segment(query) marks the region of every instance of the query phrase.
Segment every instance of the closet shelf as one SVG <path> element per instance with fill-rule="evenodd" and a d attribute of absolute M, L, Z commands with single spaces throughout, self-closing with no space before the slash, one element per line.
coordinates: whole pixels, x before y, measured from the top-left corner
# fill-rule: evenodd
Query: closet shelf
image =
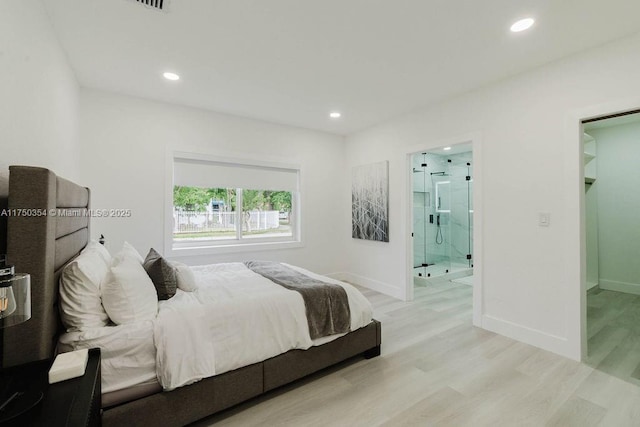
<path fill-rule="evenodd" d="M 584 155 L 584 164 L 586 164 L 595 158 L 596 156 L 590 153 L 585 152 Z"/>

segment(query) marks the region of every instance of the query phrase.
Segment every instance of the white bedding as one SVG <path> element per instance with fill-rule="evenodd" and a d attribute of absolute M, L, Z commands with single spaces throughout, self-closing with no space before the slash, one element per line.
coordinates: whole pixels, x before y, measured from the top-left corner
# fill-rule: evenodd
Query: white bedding
<path fill-rule="evenodd" d="M 59 351 L 64 352 L 84 348 L 101 348 L 101 358 L 102 392 L 107 393 L 123 389 L 138 384 L 156 380 L 155 346 L 153 340 L 153 331 L 155 323 L 151 321 L 144 321 L 139 323 L 124 325 L 100 327 L 79 332 L 71 332 L 61 335 L 59 342 Z"/>
<path fill-rule="evenodd" d="M 133 325 L 111 326 L 88 331 L 63 334 L 60 340 L 62 348 L 69 350 L 96 346 L 102 348 L 103 392 L 115 391 L 156 377 L 164 389 L 168 390 L 197 381 L 202 378 L 223 373 L 244 366 L 261 361 L 295 348 L 306 349 L 313 345 L 321 345 L 342 335 L 335 335 L 314 340 L 310 339 L 303 300 L 299 293 L 288 290 L 249 270 L 241 262 L 192 267 L 199 287 L 195 292 L 178 291 L 173 298 L 160 302 L 158 316 L 154 321 Z M 351 314 L 351 331 L 370 324 L 372 317 L 371 306 L 367 299 L 351 285 L 320 276 L 295 266 L 288 266 L 314 278 L 343 286 L 347 292 Z"/>

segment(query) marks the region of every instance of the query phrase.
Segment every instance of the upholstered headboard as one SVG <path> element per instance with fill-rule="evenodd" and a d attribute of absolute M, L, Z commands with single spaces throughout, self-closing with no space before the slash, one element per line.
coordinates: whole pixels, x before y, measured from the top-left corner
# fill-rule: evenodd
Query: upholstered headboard
<path fill-rule="evenodd" d="M 8 209 L 11 214 L 7 219 L 7 261 L 15 266 L 16 272 L 31 274 L 31 319 L 24 323 L 4 329 L 3 366 L 7 367 L 53 357 L 60 328 L 60 323 L 57 303 L 58 295 L 58 281 L 62 268 L 86 246 L 89 238 L 89 218 L 88 211 L 90 196 L 88 189 L 56 176 L 52 171 L 43 168 L 23 166 L 9 166 L 9 179 Z"/>
<path fill-rule="evenodd" d="M 8 204 L 8 195 L 9 179 L 8 170 L 0 170 L 0 254 L 6 254 L 6 236 L 7 216 L 1 213 L 6 213 L 5 209 L 7 208 Z"/>

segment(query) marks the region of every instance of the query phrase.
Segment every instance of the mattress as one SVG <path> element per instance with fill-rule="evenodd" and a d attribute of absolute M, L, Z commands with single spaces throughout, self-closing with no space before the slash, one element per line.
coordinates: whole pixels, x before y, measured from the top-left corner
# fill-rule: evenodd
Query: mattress
<path fill-rule="evenodd" d="M 59 347 L 62 351 L 69 351 L 81 348 L 101 347 L 102 351 L 102 376 L 103 406 L 110 406 L 121 402 L 139 398 L 159 391 L 156 343 L 154 341 L 154 331 L 158 328 L 157 321 L 147 321 L 136 324 L 113 326 L 63 334 L 60 338 Z M 286 298 L 296 302 L 304 307 L 304 302 L 297 292 L 288 290 L 271 282 L 266 283 L 264 278 L 250 271 L 241 263 L 226 263 L 192 267 L 198 286 L 197 290 L 190 293 L 179 290 L 173 298 L 159 303 L 159 314 L 177 307 L 186 311 L 194 301 L 215 301 L 221 308 L 227 300 L 235 305 L 257 298 L 266 300 L 270 298 L 276 301 Z M 351 315 L 351 331 L 371 323 L 372 315 L 371 305 L 365 297 L 351 285 L 322 276 L 294 266 L 288 266 L 315 279 L 341 285 L 347 293 Z M 251 355 L 244 354 L 239 358 L 236 349 L 230 347 L 216 353 L 216 375 L 238 368 L 240 363 L 264 360 L 264 354 L 258 353 Z M 345 334 L 338 334 L 311 340 L 308 336 L 300 341 L 306 341 L 289 348 L 282 348 L 280 352 L 285 352 L 292 348 L 305 348 L 325 344 Z M 219 337 L 221 341 L 226 337 Z"/>

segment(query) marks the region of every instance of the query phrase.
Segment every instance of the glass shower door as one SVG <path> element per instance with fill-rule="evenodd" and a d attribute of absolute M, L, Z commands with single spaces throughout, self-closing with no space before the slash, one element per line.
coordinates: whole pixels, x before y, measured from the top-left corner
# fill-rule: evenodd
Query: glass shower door
<path fill-rule="evenodd" d="M 469 249 L 469 210 L 468 185 L 469 181 L 467 168 L 465 163 L 451 166 L 452 172 L 452 202 L 451 225 L 451 256 L 452 268 L 454 271 L 467 268 L 469 264 L 468 255 L 470 254 Z"/>
<path fill-rule="evenodd" d="M 473 202 L 473 169 L 471 164 L 469 164 L 468 173 L 470 179 L 468 183 L 468 208 L 469 216 L 468 224 L 469 222 L 468 235 L 468 252 L 469 256 L 468 263 L 468 267 L 473 267 L 473 219 L 474 215 Z"/>
<path fill-rule="evenodd" d="M 472 249 L 473 245 L 472 238 L 473 215 L 472 200 L 472 179 L 471 162 L 463 160 L 451 166 L 452 176 L 452 196 L 451 231 L 451 254 L 452 270 L 456 271 L 472 267 Z"/>
<path fill-rule="evenodd" d="M 414 271 L 414 276 L 424 277 L 428 276 L 425 270 L 426 258 L 426 220 L 430 203 L 430 195 L 426 179 L 427 173 L 425 154 L 421 155 L 414 155 L 412 159 L 413 169 L 413 181 L 412 185 L 413 193 L 413 237 L 414 257 L 413 261 Z"/>

